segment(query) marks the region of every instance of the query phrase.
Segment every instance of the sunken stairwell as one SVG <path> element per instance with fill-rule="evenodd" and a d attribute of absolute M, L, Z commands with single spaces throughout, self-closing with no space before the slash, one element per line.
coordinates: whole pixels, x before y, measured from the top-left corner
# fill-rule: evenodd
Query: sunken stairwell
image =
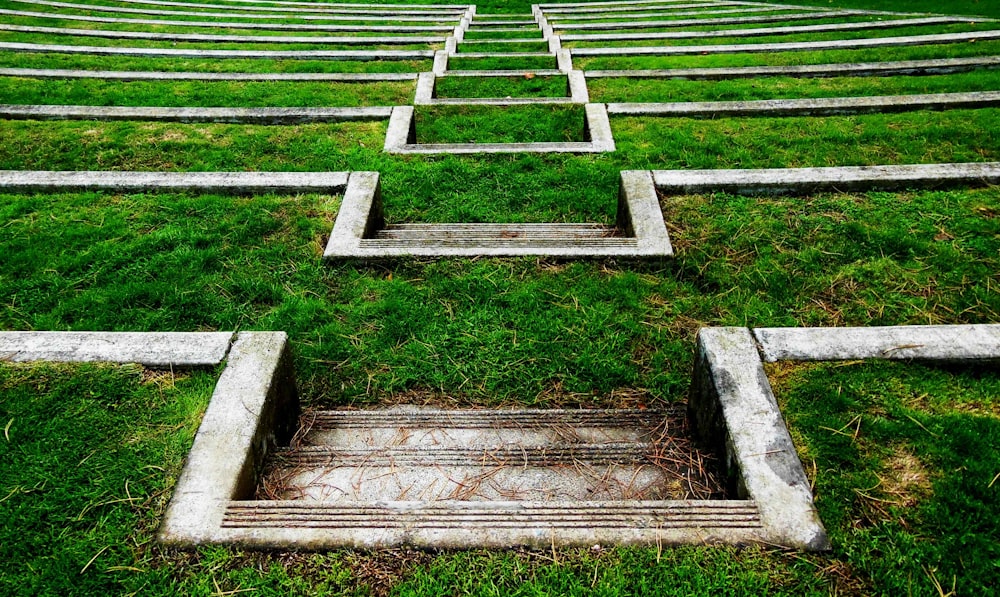
<path fill-rule="evenodd" d="M 354 259 L 368 261 L 407 257 L 541 256 L 558 259 L 595 258 L 667 258 L 673 254 L 653 180 L 647 171 L 622 171 L 615 226 L 592 223 L 415 223 L 385 224 L 378 172 L 352 173 L 324 255 L 327 260 Z"/>
<path fill-rule="evenodd" d="M 616 543 L 699 541 L 717 539 L 731 532 L 750 533 L 762 526 L 754 502 L 724 500 L 711 460 L 689 444 L 683 409 L 545 410 L 440 410 L 408 405 L 378 410 L 321 411 L 304 414 L 299 434 L 291 445 L 270 455 L 254 501 L 230 502 L 221 527 L 264 533 L 293 532 L 307 545 L 385 546 L 404 543 L 441 547 Z"/>

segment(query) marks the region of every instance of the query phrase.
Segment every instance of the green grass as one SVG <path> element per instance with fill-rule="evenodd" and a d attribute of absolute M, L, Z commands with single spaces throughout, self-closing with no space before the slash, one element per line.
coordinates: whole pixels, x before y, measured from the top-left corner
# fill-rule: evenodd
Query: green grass
<path fill-rule="evenodd" d="M 415 112 L 417 143 L 502 143 L 556 141 L 583 141 L 585 119 L 582 106 L 539 106 L 498 107 L 488 106 L 458 106 L 418 107 Z"/>
<path fill-rule="evenodd" d="M 516 39 L 540 37 L 540 30 L 534 26 L 517 26 L 518 31 L 492 31 L 488 28 L 483 28 L 477 29 L 474 27 L 465 32 L 464 39 L 469 41 L 493 39 Z"/>
<path fill-rule="evenodd" d="M 176 373 L 167 372 L 148 378 L 140 368 L 111 366 L 5 365 L 0 366 L 0 415 L 6 426 L 0 452 L 0 561 L 5 562 L 0 577 L 0 591 L 6 595 L 105 594 L 131 588 L 168 590 L 173 581 L 160 566 L 152 537 L 215 382 L 212 372 Z"/>
<path fill-rule="evenodd" d="M 216 106 L 249 107 L 272 106 L 278 107 L 337 106 L 389 106 L 411 103 L 416 82 L 375 82 L 353 83 L 322 82 L 170 81 L 143 81 L 121 82 L 111 85 L 102 79 L 46 80 L 6 77 L 0 79 L 0 103 L 15 104 L 52 104 L 130 106 Z"/>
<path fill-rule="evenodd" d="M 450 57 L 448 65 L 449 70 L 534 70 L 553 69 L 557 67 L 555 58 L 550 56 L 502 57 L 472 58 L 462 57 L 460 52 L 459 55 Z"/>
<path fill-rule="evenodd" d="M 657 403 L 684 401 L 690 380 L 694 335 L 701 326 L 881 325 L 1000 322 L 1000 189 L 989 188 L 783 197 L 712 195 L 661 198 L 677 257 L 667 263 L 553 262 L 538 259 L 404 260 L 380 266 L 322 263 L 321 256 L 341 198 L 321 195 L 235 197 L 176 193 L 52 193 L 0 195 L 0 330 L 286 330 L 290 337 L 304 406 L 380 405 L 413 391 L 469 405 L 617 406 L 623 392 L 641 390 Z M 236 591 L 280 595 L 599 594 L 603 595 L 890 594 L 938 595 L 932 578 L 962 594 L 986 594 L 996 582 L 997 471 L 997 378 L 994 369 L 941 370 L 913 365 L 851 365 L 772 369 L 772 378 L 817 491 L 817 504 L 835 545 L 831 554 L 806 555 L 763 548 L 714 547 L 426 552 L 407 550 L 305 554 L 210 548 L 187 552 L 157 548 L 153 534 L 215 375 L 211 371 L 151 381 L 134 367 L 2 366 L 0 375 L 0 453 L 0 594 L 217 594 Z M 382 152 L 386 122 L 275 126 L 133 123 L 0 121 L 0 169 L 379 171 L 389 222 L 614 222 L 621 169 L 815 166 L 998 160 L 1000 109 L 848 117 L 726 119 L 612 118 L 618 151 L 599 155 L 392 156 Z M 390 104 L 413 85 L 133 83 L 2 80 L 4 102 L 153 103 L 313 104 Z M 633 81 L 629 97 L 619 81 L 591 80 L 594 98 L 742 99 L 995 88 L 996 73 L 988 71 L 949 76 L 813 80 L 767 79 L 717 83 Z M 582 140 L 582 109 L 546 107 L 418 107 L 417 136 L 423 142 Z M 2 53 L 0 65 L 54 68 L 233 71 L 430 71 L 430 61 L 378 62 L 159 59 Z M 1000 42 L 854 51 L 577 60 L 575 65 L 700 66 L 841 62 L 998 54 Z M 464 95 L 566 92 L 564 77 L 526 79 L 438 79 L 439 93 Z M 919 502 L 899 507 L 891 482 L 900 454 L 919 462 L 930 484 L 909 491 Z M 455 59 L 450 68 L 554 69 L 554 59 Z M 529 3 L 489 0 L 477 12 L 528 13 Z M 927 2 L 867 2 L 875 8 L 916 9 Z M 963 0 L 944 8 L 961 12 L 978 6 Z"/>
<path fill-rule="evenodd" d="M 702 120 L 665 118 L 613 118 L 612 125 L 618 147 L 639 162 L 655 168 L 753 168 L 842 166 L 905 163 L 934 163 L 996 160 L 1000 155 L 996 130 L 1000 122 L 1000 111 L 988 109 L 975 111 L 919 112 L 890 115 L 841 116 L 821 118 L 804 117 Z"/>
<path fill-rule="evenodd" d="M 568 85 L 566 76 L 524 76 L 522 77 L 437 77 L 435 90 L 438 98 L 498 98 L 511 97 L 515 98 L 532 97 L 568 97 Z"/>
<path fill-rule="evenodd" d="M 817 506 L 837 547 L 831 557 L 851 567 L 868 594 L 930 594 L 934 582 L 963 594 L 988 594 L 996 580 L 1000 551 L 993 539 L 1000 531 L 996 511 L 1000 504 L 1000 490 L 995 483 L 1000 464 L 1000 379 L 995 368 L 947 370 L 907 362 L 782 367 L 778 394 L 801 456 L 813 470 Z M 880 557 L 865 558 L 857 556 L 870 550 Z"/>

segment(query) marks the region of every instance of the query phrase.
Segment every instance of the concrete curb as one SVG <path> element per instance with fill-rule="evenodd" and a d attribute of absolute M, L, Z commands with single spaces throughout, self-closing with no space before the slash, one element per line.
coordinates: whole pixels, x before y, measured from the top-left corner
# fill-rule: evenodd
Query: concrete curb
<path fill-rule="evenodd" d="M 335 6 L 328 4 L 324 7 L 311 6 L 298 4 L 290 7 L 276 3 L 266 6 L 256 6 L 251 3 L 243 2 L 251 6 L 235 6 L 228 4 L 214 4 L 206 2 L 184 2 L 160 0 L 117 0 L 123 4 L 200 9 L 232 9 L 255 12 L 271 12 L 335 14 L 370 15 L 392 14 L 409 15 L 445 15 L 460 14 L 465 12 L 465 6 L 458 7 L 452 10 L 444 11 L 437 9 L 426 10 L 418 5 L 408 6 L 401 10 L 393 10 L 385 5 L 372 4 L 351 6 L 347 5 Z"/>
<path fill-rule="evenodd" d="M 315 14 L 298 14 L 294 16 L 279 14 L 262 14 L 250 12 L 187 12 L 172 10 L 138 9 L 134 8 L 88 4 L 81 4 L 43 0 L 16 0 L 14 1 L 28 4 L 80 10 L 126 14 L 135 14 L 184 17 L 255 19 L 283 19 L 337 21 L 382 21 L 405 22 L 424 22 L 443 23 L 458 19 L 457 14 L 454 19 L 434 16 L 404 16 Z"/>
<path fill-rule="evenodd" d="M 722 68 L 684 69 L 602 70 L 590 70 L 585 72 L 586 78 L 633 78 L 715 80 L 773 77 L 826 78 L 831 77 L 859 77 L 905 75 L 934 75 L 973 71 L 980 68 L 987 69 L 1000 68 L 1000 56 L 982 57 L 858 63 Z"/>
<path fill-rule="evenodd" d="M 783 360 L 806 361 L 827 361 L 869 359 L 910 360 L 947 362 L 1000 362 L 1000 324 L 983 324 L 979 325 L 944 325 L 830 328 L 757 328 L 752 331 L 765 361 L 772 362 Z"/>
<path fill-rule="evenodd" d="M 285 31 L 360 32 L 376 31 L 390 33 L 399 33 L 448 32 L 454 29 L 448 25 L 415 25 L 411 26 L 381 25 L 334 25 L 304 24 L 197 21 L 179 21 L 152 19 L 140 19 L 105 17 L 57 13 L 0 9 L 0 15 L 87 22 L 143 25 L 189 27 L 221 29 L 230 28 Z"/>
<path fill-rule="evenodd" d="M 390 45 L 440 43 L 445 41 L 445 36 L 429 37 L 411 36 L 341 36 L 337 37 L 323 36 L 273 36 L 183 33 L 164 33 L 114 30 L 79 29 L 49 27 L 12 25 L 0 23 L 0 31 L 27 33 L 39 33 L 55 35 L 83 37 L 95 37 L 109 39 L 129 39 L 219 43 L 302 44 Z"/>
<path fill-rule="evenodd" d="M 766 542 L 813 551 L 830 550 L 831 544 L 813 504 L 812 492 L 766 376 L 750 331 L 745 328 L 702 328 L 698 334 L 696 362 L 689 398 L 689 412 L 697 433 L 704 441 L 719 445 L 724 437 L 724 461 L 741 497 L 752 499 L 759 509 Z"/>
<path fill-rule="evenodd" d="M 230 500 L 252 497 L 264 457 L 278 445 L 287 445 L 297 426 L 299 408 L 286 334 L 282 332 L 241 332 L 234 343 L 225 369 L 220 377 L 160 526 L 159 539 L 164 544 L 191 546 L 213 541 L 217 535 Z"/>
<path fill-rule="evenodd" d="M 290 51 L 264 50 L 212 50 L 161 48 L 135 48 L 125 47 L 41 44 L 10 42 L 0 42 L 0 50 L 20 52 L 98 55 L 115 55 L 153 57 L 240 59 L 287 59 L 316 60 L 320 59 L 365 61 L 430 59 L 434 57 L 434 50 L 419 50 L 413 51 L 395 50 L 373 51 L 336 51 L 316 50 Z"/>
<path fill-rule="evenodd" d="M 415 81 L 418 77 L 418 73 L 232 73 L 198 72 L 132 71 L 113 71 L 57 69 L 0 68 L 0 76 L 42 79 L 85 79 L 89 78 L 125 81 L 135 81 L 152 80 L 159 81 L 182 80 L 215 81 L 277 81 L 300 82 L 349 82 L 353 83 Z"/>
<path fill-rule="evenodd" d="M 655 185 L 663 192 L 673 194 L 688 194 L 714 192 L 724 192 L 744 194 L 777 194 L 798 193 L 805 194 L 823 191 L 859 191 L 958 186 L 980 186 L 1000 184 L 1000 162 L 935 164 L 919 165 L 773 169 L 721 170 L 673 170 L 653 171 Z"/>
<path fill-rule="evenodd" d="M 233 334 L 229 332 L 202 333 L 164 332 L 0 332 L 0 361 L 21 362 L 41 361 L 75 363 L 92 362 L 125 363 L 136 363 L 153 368 L 210 367 L 220 364 L 227 354 Z"/>
<path fill-rule="evenodd" d="M 145 172 L 130 171 L 0 171 L 0 190 L 8 193 L 27 192 L 64 192 L 97 190 L 117 192 L 167 191 L 178 192 L 199 192 L 233 194 L 290 193 L 338 193 L 344 189 L 348 182 L 349 173 L 343 172 Z"/>
<path fill-rule="evenodd" d="M 1000 91 L 957 93 L 807 99 L 716 102 L 638 103 L 613 103 L 606 105 L 610 115 L 703 118 L 713 118 L 733 116 L 751 117 L 756 116 L 817 116 L 877 113 L 893 113 L 922 110 L 941 110 L 986 108 L 1000 105 Z"/>
<path fill-rule="evenodd" d="M 0 118 L 14 120 L 50 120 L 147 121 L 193 123 L 226 123 L 280 125 L 307 123 L 384 120 L 389 118 L 393 109 L 389 107 L 365 108 L 199 108 L 87 106 L 34 105 L 0 105 Z"/>

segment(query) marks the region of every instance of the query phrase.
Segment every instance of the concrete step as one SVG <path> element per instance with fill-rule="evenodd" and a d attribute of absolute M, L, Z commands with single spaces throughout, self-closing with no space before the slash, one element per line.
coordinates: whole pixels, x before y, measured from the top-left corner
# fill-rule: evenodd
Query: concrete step
<path fill-rule="evenodd" d="M 639 500 L 685 499 L 692 496 L 683 481 L 697 474 L 673 439 L 684 431 L 684 416 L 680 410 L 613 409 L 609 410 L 437 410 L 410 406 L 379 410 L 314 412 L 304 417 L 299 442 L 271 453 L 260 495 L 279 500 L 297 499 L 340 502 L 429 501 L 452 500 L 466 501 Z M 707 487 L 708 480 L 695 482 Z"/>
<path fill-rule="evenodd" d="M 735 536 L 756 538 L 763 530 L 757 505 L 751 500 L 704 499 L 726 497 L 699 454 L 688 441 L 684 405 L 653 409 L 441 409 L 417 406 L 400 406 L 370 410 L 317 411 L 303 415 L 297 440 L 269 455 L 255 499 L 227 503 L 221 528 L 264 544 L 280 542 L 284 536 L 309 546 L 410 544 L 460 547 L 506 545 L 678 542 Z"/>

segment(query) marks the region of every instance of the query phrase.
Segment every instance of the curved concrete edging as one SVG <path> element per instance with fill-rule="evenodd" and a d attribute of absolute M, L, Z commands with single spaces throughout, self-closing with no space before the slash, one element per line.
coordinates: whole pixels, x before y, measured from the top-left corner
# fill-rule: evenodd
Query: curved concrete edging
<path fill-rule="evenodd" d="M 884 47 L 898 47 L 942 44 L 1000 39 L 1000 30 L 978 32 L 924 35 L 827 41 L 744 44 L 678 46 L 646 46 L 603 48 L 570 48 L 573 57 L 626 56 L 653 56 L 696 55 L 730 53 L 756 53 L 848 49 Z"/>
<path fill-rule="evenodd" d="M 896 28 L 901 27 L 923 25 L 960 23 L 968 21 L 957 17 L 927 17 L 899 20 L 846 23 L 743 29 L 703 31 L 685 31 L 638 33 L 598 34 L 560 34 L 561 42 L 578 41 L 617 41 L 671 39 L 690 39 L 724 37 L 752 37 L 795 34 Z"/>
<path fill-rule="evenodd" d="M 54 13 L 0 9 L 0 15 L 46 19 L 104 23 L 187 27 L 223 29 L 228 28 L 267 30 L 315 31 L 344 32 L 356 32 L 375 31 L 391 33 L 444 32 L 451 32 L 454 28 L 449 25 L 407 26 L 363 25 L 331 25 L 309 24 L 266 23 L 199 21 L 175 21 L 159 19 L 137 19 Z"/>
<path fill-rule="evenodd" d="M 859 11 L 827 11 L 825 12 L 805 12 L 788 14 L 762 15 L 747 17 L 719 17 L 707 19 L 692 18 L 663 21 L 652 21 L 634 20 L 622 22 L 592 23 L 553 23 L 553 29 L 579 30 L 610 30 L 715 25 L 734 25 L 803 20 L 811 20 L 847 16 L 860 16 Z M 774 11 L 774 8 L 758 8 L 742 10 L 737 9 L 722 11 L 712 11 L 716 13 L 734 13 Z M 636 15 L 636 18 L 655 18 L 663 15 L 655 14 L 648 15 Z M 694 15 L 703 13 L 673 13 L 675 14 Z"/>
<path fill-rule="evenodd" d="M 261 20 L 276 20 L 293 18 L 297 20 L 335 21 L 349 21 L 353 22 L 364 21 L 416 22 L 445 23 L 458 19 L 459 14 L 452 18 L 447 18 L 423 16 L 379 16 L 349 15 L 329 15 L 301 14 L 293 16 L 280 14 L 264 14 L 240 12 L 187 12 L 172 10 L 139 9 L 91 4 L 81 4 L 43 0 L 11 0 L 17 2 L 58 8 L 124 14 L 136 14 L 181 17 L 192 17 Z"/>
<path fill-rule="evenodd" d="M 985 56 L 979 57 L 857 63 L 812 64 L 785 66 L 729 67 L 678 69 L 602 70 L 590 70 L 584 72 L 586 78 L 632 78 L 714 80 L 774 77 L 818 78 L 887 76 L 900 75 L 930 75 L 966 72 L 978 69 L 989 69 L 1000 68 L 1000 56 Z"/>
<path fill-rule="evenodd" d="M 385 45 L 428 44 L 444 42 L 444 36 L 435 37 L 377 36 L 342 36 L 338 37 L 320 36 L 272 36 L 215 34 L 169 33 L 113 30 L 80 29 L 0 24 L 0 31 L 27 33 L 39 33 L 63 36 L 86 37 L 94 37 L 108 39 L 125 39 L 225 43 L 305 44 Z"/>

